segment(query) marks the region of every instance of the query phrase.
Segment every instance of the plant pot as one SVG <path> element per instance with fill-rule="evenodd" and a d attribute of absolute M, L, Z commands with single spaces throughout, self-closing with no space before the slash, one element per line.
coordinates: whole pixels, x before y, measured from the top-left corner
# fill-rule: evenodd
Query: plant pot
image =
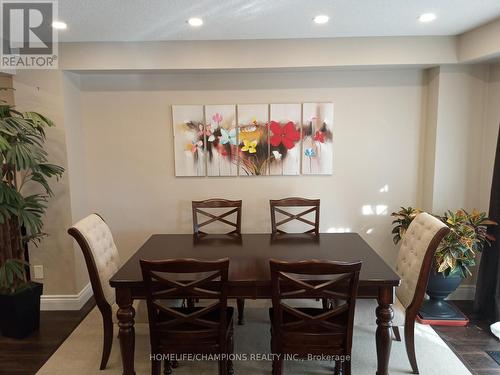
<path fill-rule="evenodd" d="M 3 336 L 7 337 L 20 339 L 26 337 L 39 328 L 40 318 L 40 300 L 43 290 L 43 284 L 34 282 L 30 282 L 27 287 L 12 294 L 0 294 L 0 331 Z"/>
<path fill-rule="evenodd" d="M 452 272 L 447 278 L 441 273 L 437 273 L 431 271 L 426 292 L 430 299 L 424 302 L 420 310 L 420 314 L 423 316 L 428 316 L 438 320 L 452 320 L 457 318 L 457 312 L 455 308 L 445 301 L 446 298 L 458 288 L 463 279 L 459 272 Z"/>

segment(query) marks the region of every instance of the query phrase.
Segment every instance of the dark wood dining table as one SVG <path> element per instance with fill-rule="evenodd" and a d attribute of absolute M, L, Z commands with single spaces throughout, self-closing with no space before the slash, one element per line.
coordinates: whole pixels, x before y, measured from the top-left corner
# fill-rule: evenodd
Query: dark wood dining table
<path fill-rule="evenodd" d="M 192 258 L 204 260 L 212 260 L 226 257 L 230 258 L 228 295 L 230 298 L 271 299 L 271 286 L 269 264 L 271 258 L 293 261 L 310 259 L 344 261 L 363 261 L 359 284 L 358 298 L 370 298 L 378 300 L 378 306 L 374 312 L 376 326 L 377 375 L 388 375 L 388 366 L 391 348 L 391 326 L 393 315 L 392 305 L 395 287 L 399 285 L 401 279 L 370 246 L 356 233 L 323 233 L 317 236 L 312 235 L 292 234 L 273 236 L 269 234 L 243 234 L 239 236 L 211 235 L 199 237 L 188 234 L 153 234 L 118 271 L 110 280 L 110 284 L 116 291 L 116 300 L 119 307 L 117 314 L 119 329 L 119 337 L 124 375 L 135 375 L 134 364 L 135 336 L 133 300 L 138 299 L 145 299 L 145 294 L 139 259 L 154 260 L 177 258 Z"/>

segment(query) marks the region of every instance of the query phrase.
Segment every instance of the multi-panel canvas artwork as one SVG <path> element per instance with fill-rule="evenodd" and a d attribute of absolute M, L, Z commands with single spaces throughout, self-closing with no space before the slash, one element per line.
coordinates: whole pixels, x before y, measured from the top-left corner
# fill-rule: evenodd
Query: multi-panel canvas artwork
<path fill-rule="evenodd" d="M 333 164 L 333 146 L 332 141 L 333 107 L 333 103 L 303 103 L 302 110 L 302 128 L 303 140 L 302 145 L 303 149 L 302 154 L 302 174 L 317 175 L 332 174 Z"/>
<path fill-rule="evenodd" d="M 333 103 L 288 103 L 282 104 L 199 105 L 172 105 L 172 116 L 173 120 L 176 176 L 217 176 L 296 175 L 327 175 L 332 173 L 333 165 Z"/>

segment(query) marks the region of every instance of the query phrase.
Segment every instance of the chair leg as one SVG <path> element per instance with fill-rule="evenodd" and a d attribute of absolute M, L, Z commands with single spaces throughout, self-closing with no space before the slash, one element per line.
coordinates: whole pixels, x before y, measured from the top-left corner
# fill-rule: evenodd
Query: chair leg
<path fill-rule="evenodd" d="M 397 326 L 392 326 L 392 330 L 394 335 L 395 340 L 400 342 L 401 340 L 402 342 L 399 330 L 399 327 Z"/>
<path fill-rule="evenodd" d="M 275 375 L 282 375 L 283 369 L 283 362 L 282 357 L 281 355 L 279 359 L 277 358 L 273 360 L 272 369 L 272 374 Z"/>
<path fill-rule="evenodd" d="M 152 359 L 151 362 L 151 374 L 154 375 L 160 375 L 161 373 L 161 361 L 155 360 L 157 359 Z"/>
<path fill-rule="evenodd" d="M 226 375 L 228 374 L 227 365 L 227 361 L 225 360 L 220 360 L 218 363 L 218 367 L 219 375 Z"/>
<path fill-rule="evenodd" d="M 419 374 L 416 357 L 415 351 L 414 334 L 414 325 L 415 327 L 414 319 L 409 319 L 407 315 L 405 322 L 405 327 L 404 332 L 406 349 L 408 357 L 412 370 L 414 374 Z"/>
<path fill-rule="evenodd" d="M 344 361 L 343 364 L 343 371 L 342 375 L 351 375 L 351 360 L 347 361 Z"/>
<path fill-rule="evenodd" d="M 244 312 L 245 300 L 240 298 L 241 299 L 237 299 L 238 318 L 238 325 L 243 325 L 244 323 Z"/>
<path fill-rule="evenodd" d="M 335 361 L 334 374 L 335 375 L 340 375 L 341 373 L 341 362 L 339 361 Z"/>
<path fill-rule="evenodd" d="M 100 366 L 100 370 L 104 370 L 106 368 L 110 355 L 112 347 L 113 333 L 113 324 L 112 320 L 111 311 L 109 311 L 109 314 L 103 314 L 103 331 L 104 335 L 103 340 L 103 349 L 101 362 Z"/>
<path fill-rule="evenodd" d="M 324 310 L 326 310 L 330 309 L 330 300 L 326 298 L 322 298 L 322 306 Z"/>
<path fill-rule="evenodd" d="M 164 360 L 164 375 L 168 375 L 172 374 L 172 371 L 171 362 L 167 360 Z"/>
<path fill-rule="evenodd" d="M 227 352 L 229 354 L 233 354 L 234 352 L 234 328 L 232 323 L 231 323 L 229 335 L 228 349 Z M 233 361 L 228 359 L 227 364 L 227 374 L 232 375 L 234 372 Z"/>

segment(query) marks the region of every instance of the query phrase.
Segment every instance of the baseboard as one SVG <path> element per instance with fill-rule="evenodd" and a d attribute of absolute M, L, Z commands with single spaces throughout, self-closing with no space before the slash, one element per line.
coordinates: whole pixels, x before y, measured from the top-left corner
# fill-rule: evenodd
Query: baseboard
<path fill-rule="evenodd" d="M 89 282 L 78 294 L 72 295 L 41 295 L 41 310 L 44 311 L 69 310 L 80 310 L 93 294 L 92 289 Z"/>
<path fill-rule="evenodd" d="M 474 300 L 476 287 L 475 285 L 460 285 L 455 292 L 450 295 L 448 299 L 451 300 Z"/>

